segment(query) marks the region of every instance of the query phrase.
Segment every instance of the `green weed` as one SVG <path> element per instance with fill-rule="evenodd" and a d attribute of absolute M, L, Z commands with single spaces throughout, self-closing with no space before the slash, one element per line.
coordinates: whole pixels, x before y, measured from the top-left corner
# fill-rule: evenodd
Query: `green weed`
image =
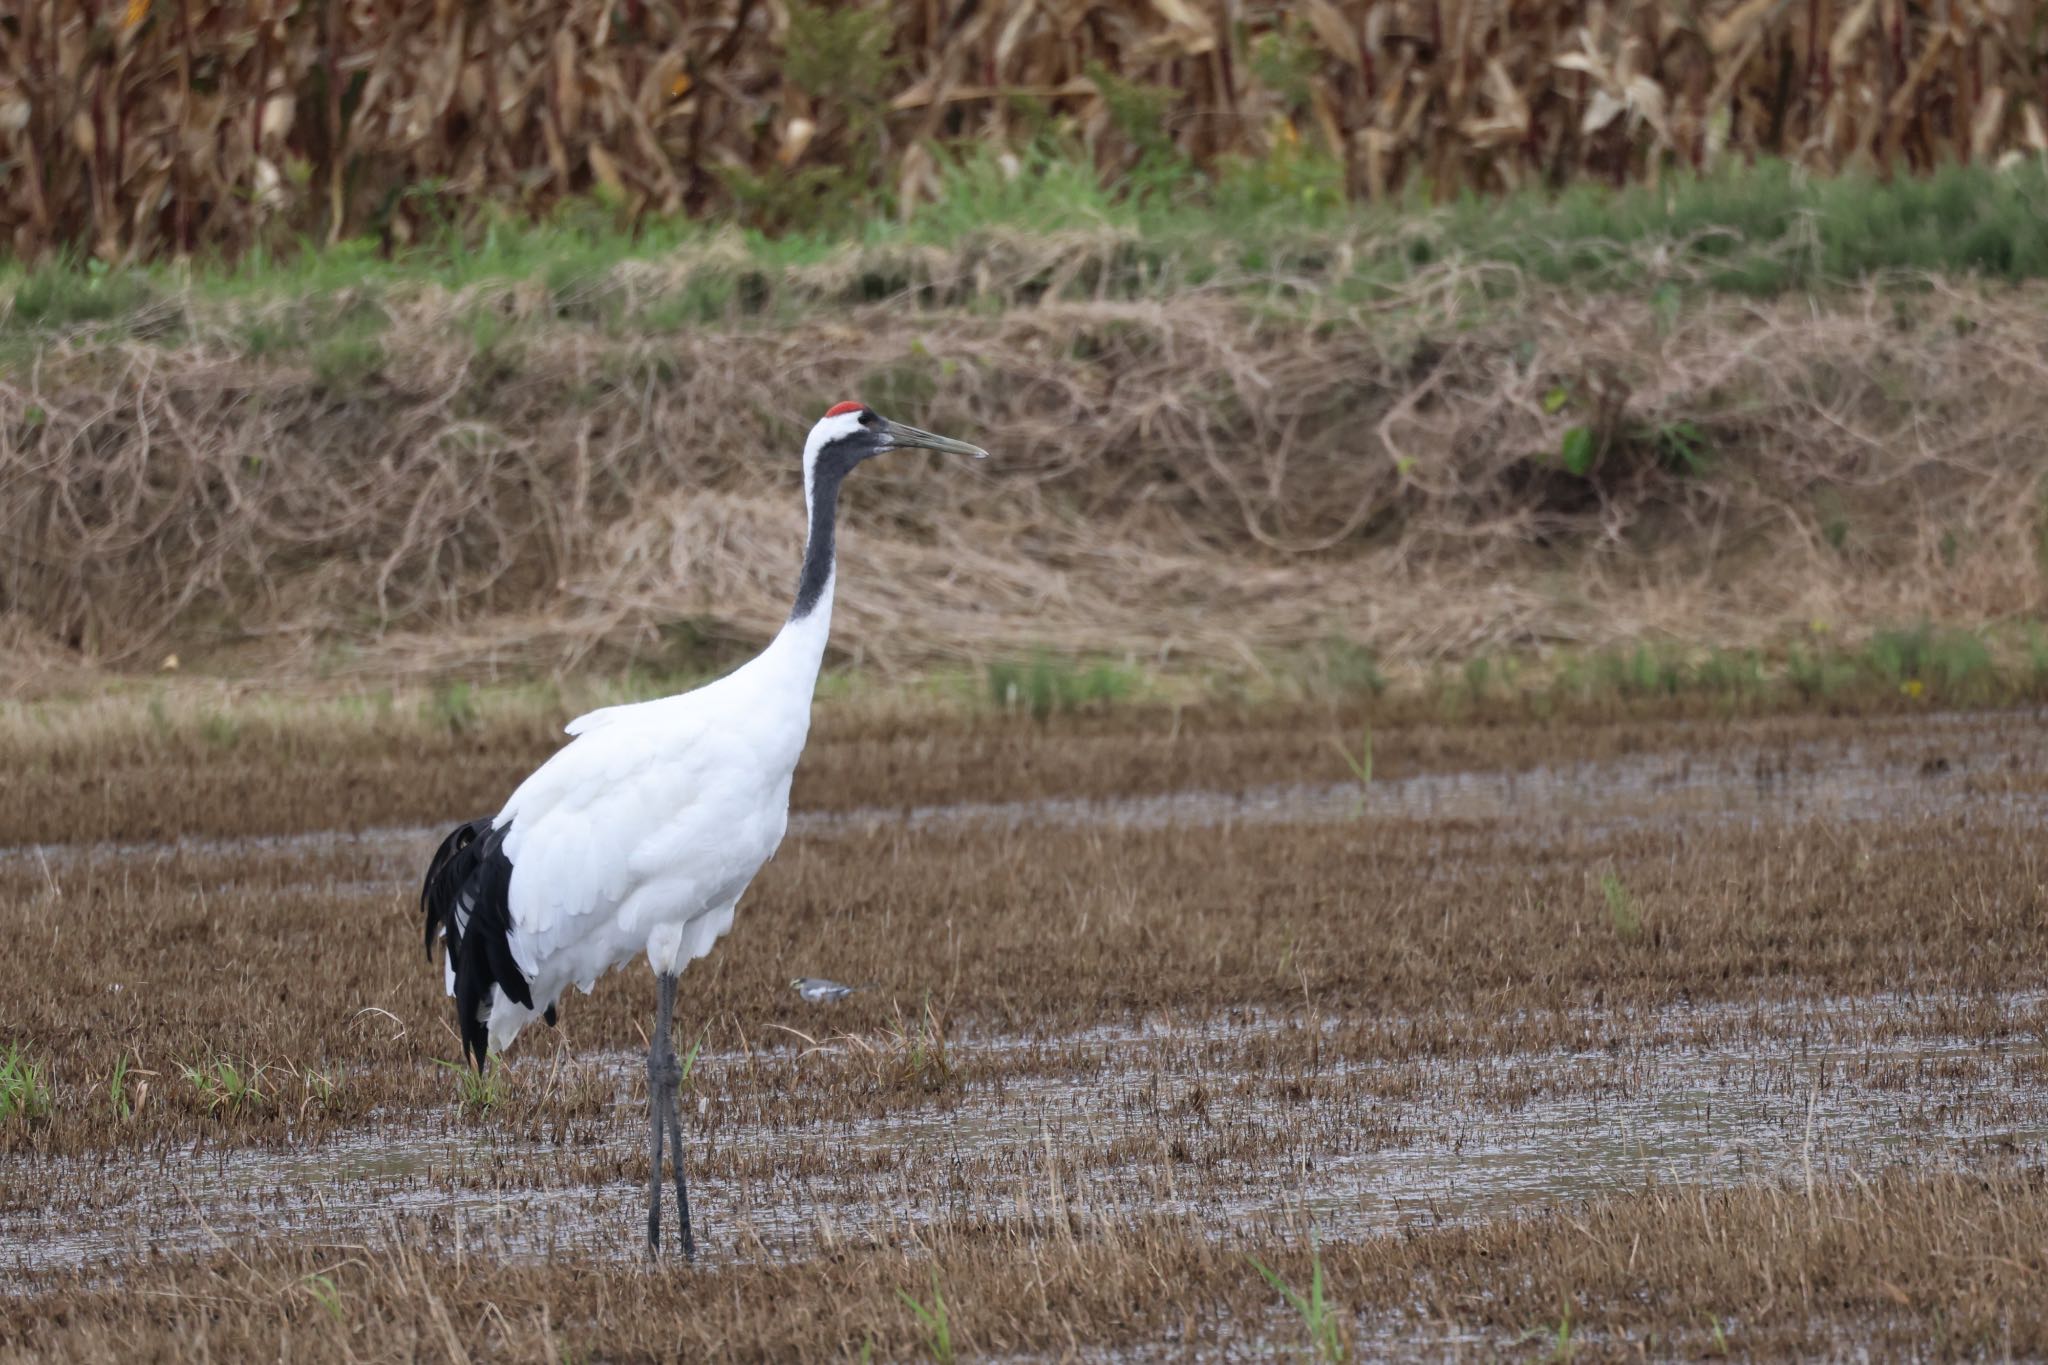
<path fill-rule="evenodd" d="M 131 1098 L 129 1084 L 131 1070 L 130 1055 L 124 1051 L 117 1058 L 109 1073 L 108 1084 L 109 1111 L 117 1121 L 126 1121 L 133 1116 L 136 1100 Z"/>
<path fill-rule="evenodd" d="M 285 1063 L 284 1069 L 298 1080 L 301 1092 L 299 1114 L 302 1120 L 308 1111 L 316 1106 L 326 1110 L 333 1106 L 342 1086 L 340 1074 L 323 1072 L 308 1066 L 298 1068 Z"/>
<path fill-rule="evenodd" d="M 346 1322 L 346 1313 L 339 1289 L 331 1277 L 325 1274 L 315 1273 L 304 1276 L 300 1283 L 312 1299 L 337 1323 Z"/>
<path fill-rule="evenodd" d="M 1372 649 L 1340 636 L 1330 636 L 1321 641 L 1309 654 L 1305 671 L 1325 690 L 1335 698 L 1377 697 L 1387 691 L 1388 681 L 1378 666 L 1377 656 Z"/>
<path fill-rule="evenodd" d="M 201 725 L 201 735 L 212 748 L 227 750 L 234 748 L 240 738 L 241 730 L 240 723 L 233 715 L 225 712 L 209 712 L 204 718 Z"/>
<path fill-rule="evenodd" d="M 313 344 L 310 359 L 315 380 L 325 389 L 342 392 L 357 388 L 381 370 L 386 360 L 381 324 L 376 322 L 356 322 L 325 333 Z"/>
<path fill-rule="evenodd" d="M 2048 191 L 2045 167 L 1945 167 L 1929 175 L 1813 177 L 1773 162 L 1619 190 L 1590 185 L 1430 203 L 1422 192 L 1379 205 L 1348 200 L 1341 159 L 1283 117 L 1270 155 L 1196 167 L 1159 131 L 1158 113 L 1172 92 L 1099 72 L 1094 78 L 1133 156 L 1107 174 L 1072 133 L 1054 126 L 1014 150 L 938 147 L 935 197 L 902 205 L 880 165 L 885 114 L 878 100 L 895 62 L 882 25 L 862 6 L 791 5 L 784 71 L 817 102 L 823 124 L 810 162 L 776 175 L 722 172 L 733 204 L 721 220 L 633 214 L 607 189 L 528 221 L 489 207 L 469 213 L 444 188 L 416 187 L 414 197 L 451 205 L 441 228 L 406 246 L 365 238 L 246 253 L 238 262 L 110 268 L 92 260 L 0 269 L 0 342 L 31 348 L 85 324 L 142 339 L 176 341 L 196 328 L 235 338 L 247 356 L 304 355 L 318 384 L 342 392 L 370 381 L 390 364 L 387 301 L 396 291 L 544 281 L 552 317 L 653 334 L 720 320 L 888 298 L 996 310 L 1058 288 L 1071 298 L 1152 297 L 1222 282 L 1262 305 L 1380 303 L 1446 263 L 1513 266 L 1513 274 L 1590 288 L 1650 293 L 1664 318 L 1700 289 L 1758 293 L 1821 289 L 1886 271 L 1942 271 L 2016 280 L 2048 276 L 2048 236 L 2033 230 Z M 914 263 L 923 248 L 977 250 L 988 237 L 1080 231 L 1107 238 L 1099 260 L 1029 282 L 933 289 Z M 1684 419 L 1618 428 L 1595 419 L 1573 425 L 1552 458 L 1582 476 L 1622 449 L 1680 475 L 1706 475 L 1712 463 L 1709 433 Z M 456 324 L 488 365 L 511 363 L 523 321 L 482 303 Z M 1261 40 L 1258 57 L 1288 92 L 1304 48 L 1284 30 Z M 660 259 L 666 279 L 653 291 L 611 281 L 620 264 Z M 1823 512 L 1820 533 L 1840 550 L 1851 545 L 1847 519 Z M 1504 272 L 1468 270 L 1481 302 Z"/>
<path fill-rule="evenodd" d="M 466 1064 L 436 1059 L 437 1065 L 453 1073 L 456 1081 L 458 1110 L 466 1115 L 481 1117 L 495 1110 L 503 1099 L 501 1056 L 493 1052 L 482 1072 Z"/>
<path fill-rule="evenodd" d="M 1138 692 L 1142 675 L 1134 668 L 1101 662 L 1085 666 L 1040 650 L 1028 663 L 995 663 L 988 666 L 989 691 L 996 704 L 1006 710 L 1026 710 L 1034 719 L 1043 720 L 1053 715 L 1106 706 L 1128 699 Z"/>
<path fill-rule="evenodd" d="M 1647 433 L 1647 439 L 1660 464 L 1675 473 L 1697 477 L 1709 472 L 1709 453 L 1708 440 L 1702 429 L 1688 419 L 1658 425 Z"/>
<path fill-rule="evenodd" d="M 1696 686 L 1709 693 L 1736 698 L 1743 698 L 1761 695 L 1766 687 L 1762 657 L 1755 650 L 1732 650 L 1714 649 L 1694 668 L 1693 679 Z"/>
<path fill-rule="evenodd" d="M 1602 894 L 1607 908 L 1610 925 L 1617 938 L 1624 943 L 1634 943 L 1640 939 L 1642 931 L 1642 919 L 1634 897 L 1614 873 L 1608 870 L 1602 873 L 1600 883 Z"/>
<path fill-rule="evenodd" d="M 216 1057 L 200 1063 L 181 1065 L 181 1073 L 205 1101 L 208 1113 L 224 1111 L 238 1113 L 246 1109 L 262 1107 L 270 1103 L 270 1096 L 263 1087 L 267 1079 L 266 1069 L 252 1064 L 245 1070 L 224 1057 Z"/>
<path fill-rule="evenodd" d="M 2048 691 L 2048 640 L 2039 625 L 2029 624 L 2024 635 L 2024 648 L 2028 669 L 2028 684 L 2036 692 Z"/>
<path fill-rule="evenodd" d="M 1862 651 L 1862 663 L 1884 683 L 1917 698 L 1934 689 L 1951 700 L 1980 700 L 1994 691 L 1996 669 L 1986 642 L 1974 633 L 1960 630 L 1938 630 L 1925 623 L 1909 628 L 1874 632 Z"/>
<path fill-rule="evenodd" d="M 10 1044 L 5 1054 L 0 1056 L 0 1122 L 37 1119 L 48 1116 L 52 1107 L 51 1090 L 43 1068 L 26 1056 L 19 1044 Z"/>
<path fill-rule="evenodd" d="M 62 330 L 85 324 L 129 318 L 158 301 L 150 276 L 141 272 L 111 269 L 102 260 L 57 260 L 40 266 L 17 280 L 10 306 L 0 320 L 8 328 Z"/>
<path fill-rule="evenodd" d="M 1466 661 L 1463 668 L 1464 684 L 1470 700 L 1476 705 L 1484 700 L 1488 692 L 1493 670 L 1491 661 L 1484 656 L 1473 656 Z"/>
<path fill-rule="evenodd" d="M 894 1022 L 884 1029 L 879 1043 L 857 1035 L 845 1034 L 842 1040 L 851 1055 L 858 1059 L 877 1086 L 935 1091 L 945 1088 L 952 1074 L 943 1018 L 937 1013 L 927 991 L 920 1014 L 914 1019 L 904 1019 L 899 1007 Z"/>
<path fill-rule="evenodd" d="M 933 1360 L 945 1365 L 954 1359 L 955 1350 L 952 1338 L 948 1306 L 941 1290 L 935 1266 L 931 1270 L 931 1303 L 927 1305 L 903 1290 L 897 1290 L 898 1297 L 912 1310 L 924 1333 L 928 1350 Z"/>
<path fill-rule="evenodd" d="M 1677 696 L 1686 686 L 1686 670 L 1682 656 L 1654 650 L 1646 645 L 1640 645 L 1632 650 L 1603 653 L 1595 658 L 1594 667 L 1598 681 L 1619 695 L 1626 697 Z"/>
<path fill-rule="evenodd" d="M 1841 658 L 1822 650 L 1795 645 L 1788 648 L 1785 666 L 1785 678 L 1800 698 L 1808 701 L 1823 700 L 1841 693 L 1853 684 L 1854 673 Z"/>
<path fill-rule="evenodd" d="M 681 1064 L 679 1084 L 688 1085 L 694 1069 L 694 1064 L 700 1054 L 701 1049 L 708 1034 L 708 1025 L 700 1033 L 683 1058 Z"/>
<path fill-rule="evenodd" d="M 434 725 L 452 735 L 461 735 L 474 731 L 480 720 L 479 708 L 471 685 L 465 681 L 438 683 L 432 690 L 424 704 L 426 717 Z"/>
<path fill-rule="evenodd" d="M 906 1027 L 900 1019 L 893 1031 L 898 1050 L 903 1059 L 902 1081 L 926 1090 L 936 1090 L 944 1087 L 951 1075 L 945 1030 L 927 992 L 918 1018 Z"/>
<path fill-rule="evenodd" d="M 1559 1321 L 1555 1326 L 1533 1329 L 1523 1335 L 1525 1340 L 1547 1341 L 1549 1347 L 1544 1358 L 1559 1365 L 1576 1357 L 1577 1349 L 1569 1300 L 1563 1306 Z"/>
<path fill-rule="evenodd" d="M 1300 1293 L 1255 1256 L 1248 1259 L 1270 1286 L 1279 1293 L 1300 1317 L 1308 1336 L 1310 1350 L 1318 1360 L 1334 1365 L 1347 1359 L 1347 1349 L 1343 1327 L 1343 1312 L 1328 1299 L 1324 1270 L 1319 1253 L 1312 1238 L 1311 1243 L 1312 1278 L 1308 1293 Z"/>
<path fill-rule="evenodd" d="M 1711 1350 L 1717 1358 L 1727 1358 L 1730 1354 L 1730 1347 L 1724 1324 L 1718 1315 L 1712 1315 L 1710 1319 L 1712 1342 Z"/>
<path fill-rule="evenodd" d="M 1354 819 L 1363 815 L 1372 779 L 1373 757 L 1373 741 L 1371 727 L 1367 726 L 1364 731 L 1359 752 L 1355 756 L 1340 739 L 1333 738 L 1330 743 L 1351 772 L 1359 787 L 1352 813 Z"/>

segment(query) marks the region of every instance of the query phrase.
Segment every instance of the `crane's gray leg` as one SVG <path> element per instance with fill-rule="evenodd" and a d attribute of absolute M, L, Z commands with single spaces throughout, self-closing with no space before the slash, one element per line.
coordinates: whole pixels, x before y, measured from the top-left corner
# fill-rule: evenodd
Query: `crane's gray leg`
<path fill-rule="evenodd" d="M 687 1260 L 695 1257 L 685 1179 L 683 1135 L 679 1102 L 680 1068 L 672 1047 L 672 1020 L 678 977 L 669 973 L 658 975 L 659 995 L 656 1027 L 649 1054 L 649 1094 L 652 1113 L 648 1241 L 650 1256 L 658 1252 L 660 1215 L 660 1174 L 663 1126 L 669 1128 L 683 1254 Z"/>
<path fill-rule="evenodd" d="M 664 1088 L 667 1102 L 667 1118 L 680 1227 L 680 1243 L 685 1259 L 694 1260 L 694 1245 L 685 1176 L 684 1129 L 682 1125 L 679 1096 L 681 1068 L 673 1048 L 671 1023 L 678 979 L 674 974 L 661 977 L 661 1003 Z"/>
<path fill-rule="evenodd" d="M 661 1079 L 661 1052 L 667 1037 L 667 1003 L 671 994 L 664 988 L 660 1023 L 650 1043 L 648 1059 L 648 1088 L 650 1112 L 650 1160 L 647 1225 L 647 1249 L 650 1260 L 658 1255 L 660 1235 L 661 1171 L 663 1126 L 665 1110 Z"/>

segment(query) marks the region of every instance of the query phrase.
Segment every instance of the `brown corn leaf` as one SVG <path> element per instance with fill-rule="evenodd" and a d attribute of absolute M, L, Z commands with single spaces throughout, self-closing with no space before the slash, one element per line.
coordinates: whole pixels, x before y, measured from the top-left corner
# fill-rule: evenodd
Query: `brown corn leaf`
<path fill-rule="evenodd" d="M 593 176 L 604 188 L 615 193 L 623 193 L 624 185 L 616 160 L 600 143 L 592 142 L 586 150 L 586 158 Z"/>
<path fill-rule="evenodd" d="M 1518 141 L 1527 135 L 1530 118 L 1529 106 L 1499 58 L 1489 58 L 1483 87 L 1494 105 L 1492 113 L 1484 117 L 1465 120 L 1461 127 L 1466 137 L 1481 145 Z"/>
<path fill-rule="evenodd" d="M 1990 161 L 1997 145 L 1997 136 L 2003 125 L 2008 96 L 2003 86 L 1996 86 L 1987 91 L 1972 121 L 1970 136 L 1970 153 L 1973 161 Z"/>
<path fill-rule="evenodd" d="M 1729 52 L 1759 34 L 1785 4 L 1787 0 L 1743 0 L 1735 9 L 1709 28 L 1707 38 L 1710 49 L 1717 55 Z"/>
<path fill-rule="evenodd" d="M 1851 68 L 1856 45 L 1868 27 L 1876 11 L 1877 0 L 1857 0 L 1837 26 L 1829 44 L 1829 58 L 1831 66 L 1838 74 Z"/>
<path fill-rule="evenodd" d="M 1364 59 L 1358 36 L 1345 16 L 1328 0 L 1305 0 L 1303 10 L 1317 36 L 1335 57 L 1355 69 L 1363 69 Z"/>

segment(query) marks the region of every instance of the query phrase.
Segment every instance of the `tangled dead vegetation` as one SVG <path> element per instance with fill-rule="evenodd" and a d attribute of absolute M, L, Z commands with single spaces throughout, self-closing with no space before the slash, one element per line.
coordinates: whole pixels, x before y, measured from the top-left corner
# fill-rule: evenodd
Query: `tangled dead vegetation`
<path fill-rule="evenodd" d="M 985 466 L 898 456 L 850 484 L 839 645 L 884 669 L 1040 647 L 1242 663 L 1265 651 L 1339 634 L 1394 658 L 1430 661 L 1494 648 L 1639 638 L 1757 644 L 1792 626 L 1999 618 L 2040 606 L 2043 515 L 2036 434 L 2048 425 L 2042 289 L 1964 290 L 1939 282 L 1772 303 L 1591 297 L 1521 288 L 1511 306 L 1478 304 L 1455 282 L 1426 283 L 1396 311 L 1272 308 L 1196 293 L 1159 300 L 1065 300 L 987 317 L 877 305 L 821 320 L 622 338 L 560 316 L 522 316 L 519 288 L 385 299 L 389 331 L 355 374 L 244 353 L 226 338 L 61 342 L 0 382 L 0 614 L 26 668 L 56 656 L 123 668 L 241 648 L 285 674 L 570 667 L 599 649 L 656 658 L 678 639 L 754 641 L 779 623 L 801 546 L 795 454 L 811 415 L 846 395 L 992 448 Z M 506 317 L 502 338 L 477 344 L 479 310 Z"/>

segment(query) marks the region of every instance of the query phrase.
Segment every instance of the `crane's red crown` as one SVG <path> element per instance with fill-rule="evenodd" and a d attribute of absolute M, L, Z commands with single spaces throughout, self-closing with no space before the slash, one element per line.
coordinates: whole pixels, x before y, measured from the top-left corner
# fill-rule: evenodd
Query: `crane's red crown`
<path fill-rule="evenodd" d="M 866 405 L 858 401 L 842 401 L 831 406 L 824 415 L 828 418 L 861 411 Z"/>

